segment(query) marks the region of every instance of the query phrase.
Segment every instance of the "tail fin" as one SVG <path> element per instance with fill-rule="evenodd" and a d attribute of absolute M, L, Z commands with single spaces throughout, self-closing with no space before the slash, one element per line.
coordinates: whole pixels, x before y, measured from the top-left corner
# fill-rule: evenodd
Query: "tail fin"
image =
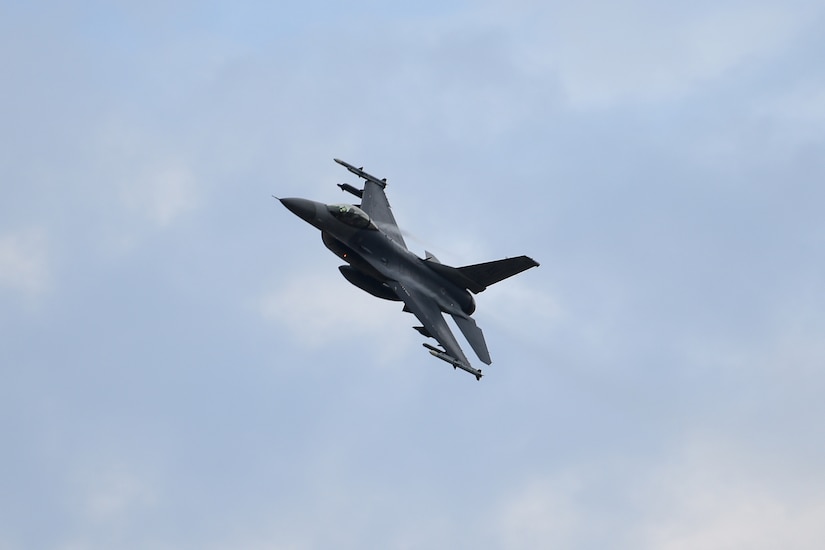
<path fill-rule="evenodd" d="M 482 292 L 489 286 L 533 267 L 539 266 L 538 262 L 526 256 L 521 256 L 455 268 L 430 261 L 426 262 L 431 268 L 454 283 L 475 293 Z"/>

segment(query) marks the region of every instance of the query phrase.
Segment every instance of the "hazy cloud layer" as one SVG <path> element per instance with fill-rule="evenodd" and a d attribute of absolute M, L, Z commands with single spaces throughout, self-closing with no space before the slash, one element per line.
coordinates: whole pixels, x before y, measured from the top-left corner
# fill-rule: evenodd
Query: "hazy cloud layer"
<path fill-rule="evenodd" d="M 47 240 L 43 230 L 31 229 L 0 236 L 0 286 L 9 291 L 25 294 L 38 294 L 47 290 L 50 283 Z"/>
<path fill-rule="evenodd" d="M 819 2 L 710 2 L 671 7 L 640 0 L 620 3 L 502 2 L 399 5 L 312 2 L 211 4 L 153 2 L 4 4 L 0 9 L 0 72 L 3 76 L 0 141 L 0 434 L 0 549 L 457 548 L 817 548 L 825 533 L 823 417 L 825 188 L 825 69 L 821 63 L 823 10 Z M 317 234 L 269 196 L 301 196 L 333 203 L 346 199 L 334 184 L 353 180 L 330 159 L 346 158 L 389 180 L 388 194 L 410 247 L 454 266 L 527 253 L 543 265 L 476 296 L 493 363 L 480 384 L 425 354 L 411 316 L 348 285 Z"/>

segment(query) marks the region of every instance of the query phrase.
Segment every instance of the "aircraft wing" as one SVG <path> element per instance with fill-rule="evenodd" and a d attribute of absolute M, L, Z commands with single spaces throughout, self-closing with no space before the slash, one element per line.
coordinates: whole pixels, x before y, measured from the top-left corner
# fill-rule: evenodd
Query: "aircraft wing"
<path fill-rule="evenodd" d="M 444 357 L 436 356 L 446 361 L 451 362 L 455 361 L 454 365 L 474 374 L 478 371 L 472 368 L 442 314 L 438 305 L 435 300 L 419 290 L 396 281 L 386 282 L 405 304 L 407 310 L 413 313 L 421 322 L 426 330 L 445 350 L 451 361 Z M 438 351 L 433 347 L 425 345 L 428 349 Z"/>
<path fill-rule="evenodd" d="M 365 180 L 364 190 L 362 196 L 361 209 L 369 215 L 373 222 L 389 236 L 395 242 L 406 249 L 406 245 L 394 217 L 384 191 L 386 184 L 386 179 L 379 179 L 348 163 L 339 159 L 334 159 L 336 163 L 346 167 L 348 171 Z"/>

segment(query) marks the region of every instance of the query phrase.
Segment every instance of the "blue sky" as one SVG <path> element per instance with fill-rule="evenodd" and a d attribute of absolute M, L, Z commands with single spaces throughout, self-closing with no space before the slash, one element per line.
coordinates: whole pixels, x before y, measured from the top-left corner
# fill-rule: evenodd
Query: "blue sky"
<path fill-rule="evenodd" d="M 200 3 L 0 3 L 0 186 L 0 435 L 0 550 L 419 548 L 818 549 L 825 535 L 823 392 L 825 388 L 825 220 L 825 66 L 824 9 L 820 2 L 491 2 L 405 5 L 377 2 Z M 480 383 L 428 356 L 398 304 L 378 301 L 343 281 L 317 233 L 270 198 L 271 193 L 337 203 L 345 198 L 334 184 L 352 180 L 331 158 L 343 158 L 389 180 L 388 195 L 411 247 L 455 266 L 528 253 L 543 265 L 479 294 L 477 317 L 494 360 Z"/>

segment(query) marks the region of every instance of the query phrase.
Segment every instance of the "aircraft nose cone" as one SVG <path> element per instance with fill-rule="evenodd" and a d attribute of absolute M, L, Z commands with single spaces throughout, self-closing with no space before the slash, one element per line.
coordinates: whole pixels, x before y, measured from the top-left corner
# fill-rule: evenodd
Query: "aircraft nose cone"
<path fill-rule="evenodd" d="M 282 199 L 279 199 L 284 206 L 293 213 L 304 220 L 311 223 L 314 219 L 316 211 L 315 204 L 314 202 L 306 199 L 298 198 L 286 198 Z"/>

